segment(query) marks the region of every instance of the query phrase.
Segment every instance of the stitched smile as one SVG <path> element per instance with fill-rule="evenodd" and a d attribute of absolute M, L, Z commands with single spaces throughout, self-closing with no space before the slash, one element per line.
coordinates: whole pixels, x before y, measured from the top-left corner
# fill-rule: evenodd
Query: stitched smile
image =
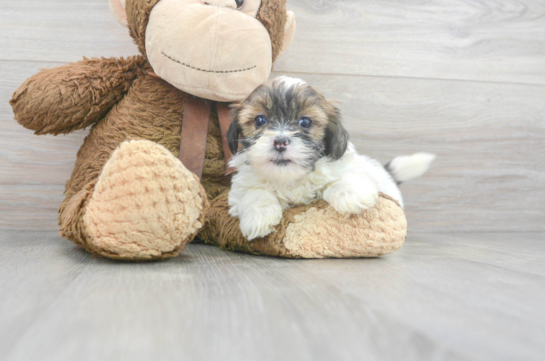
<path fill-rule="evenodd" d="M 255 66 L 248 68 L 245 69 L 233 70 L 217 71 L 201 69 L 182 62 L 178 60 L 171 57 L 163 52 L 162 51 L 162 55 L 170 60 L 189 68 L 199 71 L 209 73 L 232 73 L 243 72 L 251 70 L 256 68 L 257 66 L 256 64 Z"/>

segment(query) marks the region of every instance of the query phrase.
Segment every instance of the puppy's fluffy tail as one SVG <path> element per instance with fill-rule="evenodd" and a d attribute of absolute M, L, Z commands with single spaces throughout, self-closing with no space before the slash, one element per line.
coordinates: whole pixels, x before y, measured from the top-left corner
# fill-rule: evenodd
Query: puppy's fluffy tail
<path fill-rule="evenodd" d="M 395 158 L 385 166 L 386 169 L 398 184 L 412 180 L 421 176 L 427 172 L 431 164 L 436 157 L 434 154 L 421 152 L 408 156 L 400 156 Z"/>

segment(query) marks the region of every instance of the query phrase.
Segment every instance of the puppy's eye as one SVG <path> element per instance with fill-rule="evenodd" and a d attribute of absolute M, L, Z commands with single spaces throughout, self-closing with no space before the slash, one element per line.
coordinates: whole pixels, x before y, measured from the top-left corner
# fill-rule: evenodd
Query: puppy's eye
<path fill-rule="evenodd" d="M 235 0 L 237 6 L 237 10 L 240 10 L 244 5 L 244 0 Z"/>
<path fill-rule="evenodd" d="M 254 121 L 254 125 L 258 128 L 262 127 L 268 124 L 268 120 L 263 116 L 257 116 Z"/>
<path fill-rule="evenodd" d="M 312 123 L 313 124 L 311 119 L 304 117 L 299 120 L 299 126 L 302 128 L 309 129 L 312 127 Z"/>

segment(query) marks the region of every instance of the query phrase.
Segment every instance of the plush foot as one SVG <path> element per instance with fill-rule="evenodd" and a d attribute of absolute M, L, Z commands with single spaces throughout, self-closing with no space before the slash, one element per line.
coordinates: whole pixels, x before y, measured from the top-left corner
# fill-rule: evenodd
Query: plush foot
<path fill-rule="evenodd" d="M 203 224 L 204 214 L 208 205 L 205 193 L 197 177 L 189 171 L 165 148 L 151 141 L 135 140 L 122 143 L 114 152 L 102 171 L 87 207 L 84 220 L 89 240 L 88 244 L 100 254 L 111 258 L 133 260 L 147 260 L 173 257 L 191 240 Z"/>
<path fill-rule="evenodd" d="M 303 258 L 342 258 L 375 257 L 392 253 L 401 247 L 407 234 L 407 225 L 405 216 L 401 207 L 393 200 L 377 196 L 373 201 L 373 206 L 364 211 L 348 216 L 339 212 L 333 207 L 327 203 L 317 202 L 306 207 L 292 210 L 290 217 L 292 221 L 287 225 L 282 241 L 283 245 L 289 252 Z"/>
<path fill-rule="evenodd" d="M 305 206 L 292 207 L 284 212 L 278 225 L 272 233 L 262 238 L 257 238 L 251 242 L 243 235 L 238 218 L 230 216 L 227 194 L 223 194 L 212 201 L 207 217 L 207 225 L 199 235 L 207 242 L 218 245 L 227 249 L 257 254 L 290 258 L 340 258 L 375 257 L 395 252 L 403 245 L 407 232 L 406 218 L 402 208 L 395 201 L 384 195 L 380 195 L 374 201 L 374 206 L 358 214 L 349 216 L 340 213 L 325 201 L 317 201 Z"/>

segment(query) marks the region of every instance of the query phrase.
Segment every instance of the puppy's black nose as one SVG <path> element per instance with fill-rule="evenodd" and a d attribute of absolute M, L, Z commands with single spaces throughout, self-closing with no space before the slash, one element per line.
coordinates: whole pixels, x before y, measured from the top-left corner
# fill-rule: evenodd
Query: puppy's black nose
<path fill-rule="evenodd" d="M 281 152 L 285 151 L 287 147 L 289 144 L 289 139 L 285 137 L 278 137 L 280 138 L 276 138 L 274 142 L 274 147 L 275 145 L 276 150 Z"/>

